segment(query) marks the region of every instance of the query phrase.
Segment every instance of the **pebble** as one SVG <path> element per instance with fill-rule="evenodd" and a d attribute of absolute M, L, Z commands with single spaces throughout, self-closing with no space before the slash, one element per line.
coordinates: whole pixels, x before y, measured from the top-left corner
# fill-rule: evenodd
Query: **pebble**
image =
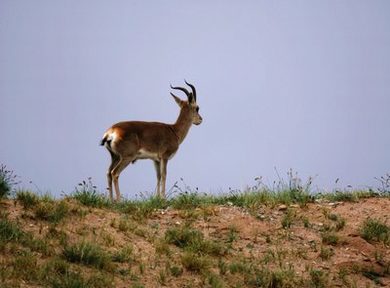
<path fill-rule="evenodd" d="M 281 211 L 287 210 L 288 206 L 287 208 L 287 205 L 281 204 L 283 205 L 279 205 L 278 210 Z"/>

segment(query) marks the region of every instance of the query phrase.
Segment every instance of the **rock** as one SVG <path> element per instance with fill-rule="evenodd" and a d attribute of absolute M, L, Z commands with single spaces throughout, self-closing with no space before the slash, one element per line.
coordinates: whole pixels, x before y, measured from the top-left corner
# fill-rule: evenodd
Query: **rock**
<path fill-rule="evenodd" d="M 281 204 L 283 205 L 279 205 L 278 209 L 279 211 L 283 211 L 287 210 L 288 206 L 287 208 L 287 205 Z"/>

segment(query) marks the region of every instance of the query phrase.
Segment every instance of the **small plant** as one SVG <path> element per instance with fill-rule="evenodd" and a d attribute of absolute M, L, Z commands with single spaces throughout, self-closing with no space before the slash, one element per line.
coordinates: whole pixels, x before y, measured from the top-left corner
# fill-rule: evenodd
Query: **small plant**
<path fill-rule="evenodd" d="M 312 269 L 311 271 L 310 269 L 310 283 L 312 286 L 310 287 L 320 288 L 324 288 L 328 287 L 328 276 L 324 271 L 316 269 Z"/>
<path fill-rule="evenodd" d="M 166 241 L 162 240 L 157 240 L 155 244 L 155 250 L 157 254 L 161 255 L 165 255 L 169 256 L 171 255 L 171 251 L 169 245 Z"/>
<path fill-rule="evenodd" d="M 181 267 L 175 266 L 173 266 L 169 268 L 170 272 L 172 276 L 177 277 L 181 276 L 183 273 L 183 269 Z"/>
<path fill-rule="evenodd" d="M 208 274 L 208 280 L 207 278 L 209 285 L 210 283 L 211 288 L 222 288 L 226 286 L 219 276 L 213 273 L 212 272 L 209 276 Z"/>
<path fill-rule="evenodd" d="M 203 241 L 203 234 L 198 230 L 196 230 L 186 226 L 182 226 L 184 227 L 174 228 L 168 229 L 165 234 L 165 239 L 169 244 L 173 244 L 180 248 L 184 248 L 192 246 L 196 243 L 199 243 Z"/>
<path fill-rule="evenodd" d="M 86 181 L 84 180 L 77 185 L 79 186 L 76 186 L 74 191 L 71 195 L 71 197 L 75 199 L 85 206 L 93 207 L 97 208 L 108 207 L 111 205 L 110 201 L 97 191 L 97 187 L 92 183 L 92 179 L 90 176 Z"/>
<path fill-rule="evenodd" d="M 345 227 L 346 221 L 345 219 L 340 217 L 336 222 L 335 230 L 338 231 L 342 230 Z"/>
<path fill-rule="evenodd" d="M 378 188 L 379 193 L 386 196 L 390 196 L 390 173 L 385 174 L 387 175 L 382 176 L 379 178 L 374 178 L 381 183 L 381 187 Z"/>
<path fill-rule="evenodd" d="M 7 169 L 6 165 L 2 164 L 1 166 L 0 164 L 0 199 L 7 198 L 11 193 L 16 185 L 20 183 L 20 182 L 17 175 L 15 175 L 13 171 Z"/>
<path fill-rule="evenodd" d="M 229 248 L 232 248 L 232 244 L 237 240 L 239 236 L 238 237 L 238 232 L 237 227 L 231 225 L 230 227 L 229 225 L 229 229 L 226 242 L 228 243 Z"/>
<path fill-rule="evenodd" d="M 24 234 L 16 224 L 5 218 L 4 219 L 0 219 L 0 243 L 17 242 L 21 240 L 24 236 Z"/>
<path fill-rule="evenodd" d="M 336 234 L 332 232 L 324 232 L 322 235 L 322 243 L 324 244 L 336 246 L 339 242 L 339 236 Z"/>
<path fill-rule="evenodd" d="M 105 269 L 110 268 L 111 264 L 109 255 L 103 250 L 99 246 L 92 244 L 88 242 L 82 242 L 77 244 L 65 247 L 63 251 L 63 256 L 70 262 L 77 263 L 81 263 L 86 265 L 93 266 L 100 269 Z"/>
<path fill-rule="evenodd" d="M 35 206 L 39 203 L 39 197 L 34 193 L 30 191 L 22 190 L 20 190 L 16 192 L 16 199 L 25 209 L 29 209 Z"/>
<path fill-rule="evenodd" d="M 349 273 L 348 269 L 344 267 L 343 268 L 342 266 L 338 272 L 338 276 L 339 278 L 346 287 L 350 287 L 351 286 L 348 280 L 348 277 L 347 277 Z"/>
<path fill-rule="evenodd" d="M 215 241 L 205 240 L 203 235 L 201 231 L 185 226 L 178 228 L 172 228 L 167 230 L 165 234 L 165 239 L 169 244 L 173 244 L 188 251 L 194 252 L 200 254 L 208 254 L 218 256 L 223 256 L 226 252 L 226 248 L 222 244 Z"/>
<path fill-rule="evenodd" d="M 305 228 L 310 228 L 312 226 L 308 218 L 306 217 L 305 216 L 302 220 L 303 224 Z"/>
<path fill-rule="evenodd" d="M 325 246 L 321 246 L 320 254 L 319 254 L 322 260 L 329 260 L 334 254 L 334 250 Z"/>
<path fill-rule="evenodd" d="M 369 241 L 379 241 L 384 243 L 385 244 L 389 244 L 390 242 L 390 227 L 385 224 L 378 219 L 367 218 L 364 222 L 360 231 L 361 237 L 366 240 Z"/>
<path fill-rule="evenodd" d="M 128 200 L 122 202 L 116 205 L 116 208 L 120 211 L 127 214 L 135 220 L 140 222 L 144 221 L 154 213 L 158 209 L 165 209 L 168 205 L 166 200 L 160 197 L 153 197 L 146 198 L 141 200 L 134 201 Z"/>
<path fill-rule="evenodd" d="M 200 272 L 207 271 L 210 267 L 211 264 L 209 258 L 208 258 L 204 256 L 200 256 L 194 253 L 190 252 L 187 252 L 182 255 L 181 261 L 183 266 L 184 267 L 189 271 L 196 272 Z"/>
<path fill-rule="evenodd" d="M 21 251 L 23 252 L 18 253 L 13 262 L 14 272 L 16 277 L 22 279 L 26 281 L 34 281 L 38 280 L 38 274 L 39 270 L 37 268 L 36 270 L 37 264 L 37 257 L 33 253 L 26 251 Z"/>
<path fill-rule="evenodd" d="M 295 215 L 294 214 L 293 210 L 289 209 L 284 215 L 281 221 L 282 227 L 285 229 L 287 229 L 291 227 L 293 223 Z"/>
<path fill-rule="evenodd" d="M 128 263 L 133 261 L 133 247 L 129 245 L 130 246 L 126 246 L 121 249 L 114 254 L 113 253 L 112 260 L 115 262 L 126 263 L 126 262 Z"/>
<path fill-rule="evenodd" d="M 247 275 L 245 282 L 250 287 L 285 287 L 291 288 L 299 286 L 300 280 L 297 276 L 296 272 L 294 270 L 291 266 L 283 269 L 271 270 L 267 267 L 262 266 L 261 269 L 256 269 L 255 274 L 253 275 Z"/>
<path fill-rule="evenodd" d="M 47 221 L 56 224 L 58 223 L 67 216 L 69 212 L 69 208 L 67 204 L 64 200 L 57 202 L 52 200 L 50 201 L 40 201 L 35 205 L 33 209 L 35 213 L 36 218 L 38 219 Z"/>
<path fill-rule="evenodd" d="M 328 215 L 327 213 L 327 218 L 333 221 L 337 221 L 339 219 L 339 215 L 333 213 L 329 213 Z"/>
<path fill-rule="evenodd" d="M 232 274 L 240 273 L 241 274 L 247 274 L 251 273 L 252 269 L 251 265 L 245 261 L 243 259 L 242 261 L 234 262 L 230 263 L 228 267 L 229 268 L 229 272 Z"/>
<path fill-rule="evenodd" d="M 160 285 L 165 286 L 167 281 L 167 275 L 165 270 L 163 269 L 164 270 L 160 270 L 158 276 L 158 278 L 157 279 Z"/>
<path fill-rule="evenodd" d="M 345 226 L 346 222 L 345 219 L 340 216 L 340 215 L 332 213 L 326 213 L 325 211 L 325 216 L 329 219 L 335 222 L 336 222 L 334 227 L 329 227 L 330 231 L 332 229 L 336 229 L 334 230 L 338 231 L 342 230 Z"/>

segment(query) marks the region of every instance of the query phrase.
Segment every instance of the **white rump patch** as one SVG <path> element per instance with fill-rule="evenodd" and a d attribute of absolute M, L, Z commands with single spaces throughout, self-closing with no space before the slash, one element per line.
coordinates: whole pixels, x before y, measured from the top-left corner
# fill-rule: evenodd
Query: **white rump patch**
<path fill-rule="evenodd" d="M 115 131 L 113 131 L 109 133 L 105 133 L 108 134 L 107 137 L 107 141 L 114 142 L 115 142 L 115 141 L 117 137 L 117 135 Z"/>

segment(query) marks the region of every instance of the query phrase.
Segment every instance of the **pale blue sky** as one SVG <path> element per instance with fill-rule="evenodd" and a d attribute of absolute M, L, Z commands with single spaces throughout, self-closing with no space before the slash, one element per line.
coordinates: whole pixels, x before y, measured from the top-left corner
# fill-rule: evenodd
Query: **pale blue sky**
<path fill-rule="evenodd" d="M 182 85 L 184 77 L 197 87 L 200 110 L 204 123 L 192 128 L 177 154 L 168 164 L 168 188 L 182 176 L 189 185 L 204 191 L 227 191 L 228 187 L 239 188 L 254 184 L 255 176 L 262 176 L 267 184 L 277 178 L 274 166 L 283 177 L 290 167 L 304 178 L 318 175 L 313 183 L 320 189 L 333 189 L 335 179 L 340 177 L 339 188 L 350 184 L 357 188 L 376 185 L 374 178 L 390 172 L 390 112 L 390 1 L 333 0 L 269 1 L 56 1 L 0 0 L 0 161 L 20 175 L 26 188 L 31 179 L 41 191 L 58 195 L 63 191 L 69 193 L 78 182 L 91 176 L 101 191 L 105 190 L 109 153 L 98 144 L 105 130 L 113 123 L 124 120 L 142 120 L 174 122 L 179 112 L 169 93 L 169 84 Z M 153 191 L 156 183 L 152 161 L 138 161 L 123 172 L 120 179 L 121 189 L 125 197 L 131 197 L 141 191 Z"/>

